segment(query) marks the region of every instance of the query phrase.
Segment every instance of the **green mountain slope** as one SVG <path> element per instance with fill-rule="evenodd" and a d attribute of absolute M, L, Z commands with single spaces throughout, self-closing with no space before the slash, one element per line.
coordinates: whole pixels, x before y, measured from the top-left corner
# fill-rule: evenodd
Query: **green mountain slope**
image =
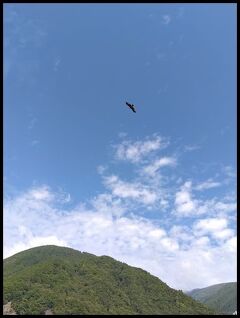
<path fill-rule="evenodd" d="M 236 309 L 237 311 L 237 283 L 235 282 L 231 282 L 227 283 L 224 283 L 210 286 L 205 288 L 192 290 L 191 292 L 188 292 L 188 295 L 214 309 L 218 312 L 226 314 L 232 314 Z"/>
<path fill-rule="evenodd" d="M 185 294 L 181 291 L 177 291 L 169 287 L 158 278 L 141 269 L 129 266 L 110 257 L 104 256 L 98 257 L 88 253 L 84 253 L 68 248 L 53 246 L 43 246 L 23 251 L 4 260 L 4 304 L 10 302 L 13 309 L 19 314 L 43 314 L 48 308 L 55 314 L 210 314 L 214 312 Z"/>

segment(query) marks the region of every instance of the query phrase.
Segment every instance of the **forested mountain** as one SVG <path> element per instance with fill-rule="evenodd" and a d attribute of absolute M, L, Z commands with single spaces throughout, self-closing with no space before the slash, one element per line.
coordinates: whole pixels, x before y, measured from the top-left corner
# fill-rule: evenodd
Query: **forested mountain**
<path fill-rule="evenodd" d="M 189 295 L 195 299 L 212 308 L 218 312 L 220 313 L 229 314 L 233 314 L 237 309 L 237 283 L 235 282 L 228 282 L 230 283 L 225 283 L 213 285 L 205 288 L 199 289 L 195 289 L 187 293 Z"/>
<path fill-rule="evenodd" d="M 98 256 L 68 248 L 49 245 L 33 248 L 14 255 L 4 260 L 4 304 L 11 303 L 11 307 L 19 314 L 44 314 L 47 310 L 54 314 L 200 314 L 213 314 L 212 310 L 179 291 L 172 289 L 158 278 L 139 268 L 132 267 L 107 256 Z"/>

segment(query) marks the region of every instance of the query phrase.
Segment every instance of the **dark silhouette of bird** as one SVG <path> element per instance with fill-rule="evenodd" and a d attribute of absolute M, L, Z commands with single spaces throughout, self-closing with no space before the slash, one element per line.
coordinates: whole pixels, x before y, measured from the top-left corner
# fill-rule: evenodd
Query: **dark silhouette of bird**
<path fill-rule="evenodd" d="M 136 111 L 134 105 L 127 102 L 126 103 L 126 104 L 132 111 L 136 113 Z"/>

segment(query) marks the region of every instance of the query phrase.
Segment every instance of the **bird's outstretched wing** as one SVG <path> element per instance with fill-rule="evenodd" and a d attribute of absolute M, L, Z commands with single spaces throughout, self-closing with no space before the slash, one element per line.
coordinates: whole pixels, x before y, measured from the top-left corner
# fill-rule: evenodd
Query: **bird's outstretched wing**
<path fill-rule="evenodd" d="M 136 111 L 133 104 L 131 104 L 127 102 L 126 103 L 129 108 L 131 108 L 132 111 L 136 113 Z"/>

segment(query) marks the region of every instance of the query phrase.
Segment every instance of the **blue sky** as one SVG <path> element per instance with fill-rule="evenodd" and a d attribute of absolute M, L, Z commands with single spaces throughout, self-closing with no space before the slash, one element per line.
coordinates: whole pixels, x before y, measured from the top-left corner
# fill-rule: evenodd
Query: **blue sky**
<path fill-rule="evenodd" d="M 4 253 L 5 257 L 33 246 L 48 244 L 64 245 L 99 255 L 107 254 L 134 266 L 141 267 L 158 276 L 172 287 L 186 289 L 201 287 L 220 282 L 236 280 L 236 44 L 236 4 L 4 4 Z M 136 114 L 125 106 L 126 101 L 136 104 Z M 175 273 L 176 267 L 180 268 L 181 275 Z"/>

